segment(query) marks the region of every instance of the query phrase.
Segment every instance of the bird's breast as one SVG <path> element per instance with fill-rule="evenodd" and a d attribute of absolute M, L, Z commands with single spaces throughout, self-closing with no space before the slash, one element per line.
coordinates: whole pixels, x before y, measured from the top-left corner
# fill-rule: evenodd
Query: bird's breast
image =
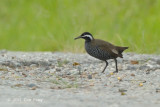
<path fill-rule="evenodd" d="M 108 52 L 101 49 L 97 46 L 92 44 L 91 42 L 85 42 L 85 49 L 89 55 L 90 55 L 98 59 L 102 60 L 106 61 L 104 60 L 111 59 L 110 54 Z"/>

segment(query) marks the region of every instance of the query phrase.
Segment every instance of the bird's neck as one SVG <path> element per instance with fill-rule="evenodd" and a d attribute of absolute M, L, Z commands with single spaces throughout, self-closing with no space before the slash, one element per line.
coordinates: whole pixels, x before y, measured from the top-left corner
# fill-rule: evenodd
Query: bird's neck
<path fill-rule="evenodd" d="M 85 40 L 85 42 L 91 42 L 91 40 Z"/>
<path fill-rule="evenodd" d="M 90 42 L 94 40 L 94 38 L 90 39 L 91 38 L 85 38 L 85 42 Z"/>

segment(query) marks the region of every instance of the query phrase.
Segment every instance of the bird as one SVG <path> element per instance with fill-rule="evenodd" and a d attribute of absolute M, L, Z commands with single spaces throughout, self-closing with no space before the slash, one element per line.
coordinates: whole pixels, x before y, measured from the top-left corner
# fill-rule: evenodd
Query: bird
<path fill-rule="evenodd" d="M 117 60 L 118 57 L 123 58 L 122 52 L 130 47 L 126 47 L 116 46 L 108 42 L 103 40 L 97 39 L 94 38 L 91 33 L 87 32 L 82 33 L 80 36 L 79 36 L 73 39 L 76 40 L 81 38 L 85 40 L 85 49 L 87 53 L 93 57 L 94 57 L 105 62 L 106 64 L 102 72 L 103 74 L 106 69 L 108 65 L 108 62 L 106 62 L 110 59 L 114 59 L 116 68 L 116 72 L 115 70 L 114 73 L 118 73 Z"/>

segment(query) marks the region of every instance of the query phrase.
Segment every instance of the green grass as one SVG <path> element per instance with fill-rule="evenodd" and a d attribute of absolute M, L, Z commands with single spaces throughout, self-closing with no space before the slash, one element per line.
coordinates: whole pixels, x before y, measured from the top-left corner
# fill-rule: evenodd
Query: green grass
<path fill-rule="evenodd" d="M 80 40 L 74 42 L 73 38 L 79 36 L 82 32 L 87 31 L 91 32 L 94 36 L 96 38 L 102 39 L 121 46 L 128 46 L 130 47 L 128 51 L 140 53 L 160 53 L 160 11 L 160 0 L 0 0 L 0 49 L 3 49 L 19 51 L 57 51 L 80 52 L 84 52 L 84 41 Z"/>

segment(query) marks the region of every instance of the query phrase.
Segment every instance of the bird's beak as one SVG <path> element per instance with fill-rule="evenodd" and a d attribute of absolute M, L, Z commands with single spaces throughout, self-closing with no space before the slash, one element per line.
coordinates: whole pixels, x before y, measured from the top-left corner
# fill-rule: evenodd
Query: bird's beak
<path fill-rule="evenodd" d="M 81 38 L 81 36 L 77 36 L 79 37 L 74 38 L 74 40 Z"/>

